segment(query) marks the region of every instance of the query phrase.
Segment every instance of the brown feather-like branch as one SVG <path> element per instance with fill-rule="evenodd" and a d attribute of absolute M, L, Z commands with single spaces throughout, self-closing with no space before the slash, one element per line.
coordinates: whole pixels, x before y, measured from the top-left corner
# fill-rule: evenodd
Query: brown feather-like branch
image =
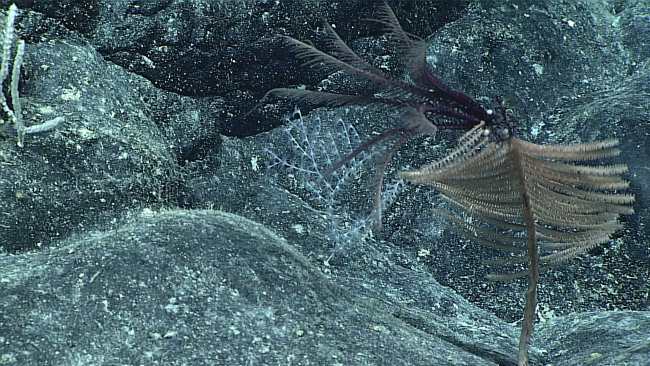
<path fill-rule="evenodd" d="M 626 165 L 595 166 L 577 165 L 572 162 L 590 161 L 618 155 L 617 139 L 570 145 L 538 145 L 512 137 L 500 142 L 488 142 L 489 130 L 480 125 L 461 137 L 458 147 L 447 156 L 421 169 L 401 172 L 400 176 L 415 183 L 431 185 L 440 191 L 443 199 L 453 207 L 478 219 L 470 222 L 448 213 L 439 211 L 451 230 L 481 244 L 507 252 L 506 256 L 486 261 L 491 265 L 514 266 L 510 271 L 503 273 L 489 273 L 488 278 L 496 280 L 509 280 L 528 276 L 529 280 L 519 347 L 519 365 L 525 365 L 528 361 L 527 348 L 532 334 L 536 303 L 536 288 L 539 274 L 554 266 L 569 260 L 608 241 L 613 233 L 622 227 L 617 218 L 622 214 L 632 214 L 633 195 L 617 192 L 628 187 L 628 183 L 619 176 L 627 171 Z M 528 261 L 527 268 L 518 267 Z"/>

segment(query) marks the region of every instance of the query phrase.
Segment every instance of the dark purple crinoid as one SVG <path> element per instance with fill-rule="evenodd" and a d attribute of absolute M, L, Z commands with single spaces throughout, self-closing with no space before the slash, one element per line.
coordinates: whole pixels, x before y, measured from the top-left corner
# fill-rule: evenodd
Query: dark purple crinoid
<path fill-rule="evenodd" d="M 270 95 L 281 96 L 296 100 L 333 107 L 354 104 L 360 105 L 381 104 L 397 107 L 403 109 L 399 127 L 388 130 L 361 145 L 347 157 L 331 168 L 330 173 L 346 164 L 363 151 L 381 142 L 388 140 L 394 141 L 387 150 L 386 155 L 380 167 L 379 179 L 375 193 L 374 202 L 377 224 L 381 225 L 381 189 L 386 168 L 395 151 L 407 140 L 420 134 L 432 134 L 441 129 L 468 130 L 481 122 L 491 131 L 491 135 L 503 141 L 513 133 L 513 125 L 506 113 L 506 109 L 502 104 L 495 110 L 484 109 L 475 99 L 460 91 L 450 88 L 434 75 L 426 62 L 426 44 L 424 40 L 403 30 L 391 8 L 385 3 L 380 6 L 381 20 L 374 20 L 384 25 L 402 53 L 408 68 L 410 78 L 414 83 L 408 83 L 382 71 L 364 60 L 349 48 L 326 21 L 324 26 L 327 33 L 328 53 L 320 50 L 311 45 L 287 36 L 281 36 L 293 49 L 298 57 L 306 60 L 304 65 L 324 69 L 331 73 L 342 71 L 349 74 L 358 76 L 366 81 L 379 86 L 387 97 L 343 94 L 328 92 L 282 88 L 273 89 L 266 93 L 260 104 Z"/>

